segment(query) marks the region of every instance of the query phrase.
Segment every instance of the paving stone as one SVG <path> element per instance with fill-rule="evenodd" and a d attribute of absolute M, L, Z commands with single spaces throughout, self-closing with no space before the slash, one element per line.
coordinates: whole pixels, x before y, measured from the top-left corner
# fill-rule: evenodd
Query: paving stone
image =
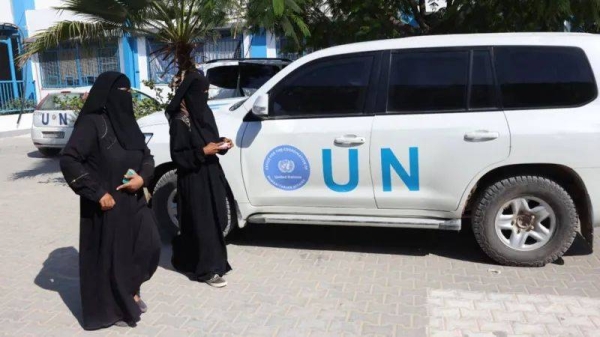
<path fill-rule="evenodd" d="M 446 329 L 450 331 L 455 330 L 467 330 L 478 331 L 479 329 L 479 325 L 477 321 L 478 320 L 470 319 L 460 319 L 449 318 L 445 319 L 445 325 Z"/>
<path fill-rule="evenodd" d="M 228 252 L 234 271 L 228 275 L 228 288 L 216 290 L 172 271 L 168 259 L 171 253 L 170 247 L 164 246 L 163 263 L 152 279 L 143 286 L 142 292 L 151 309 L 134 330 L 111 328 L 95 332 L 84 332 L 77 319 L 80 314 L 77 261 L 78 233 L 78 198 L 61 181 L 57 160 L 25 155 L 35 151 L 28 138 L 0 138 L 0 226 L 3 230 L 0 240 L 0 335 L 15 336 L 258 336 L 386 336 L 417 337 L 434 336 L 505 337 L 512 336 L 596 336 L 600 326 L 600 250 L 584 256 L 565 256 L 563 265 L 550 264 L 542 268 L 515 268 L 494 265 L 480 252 L 472 254 L 469 247 L 476 245 L 473 238 L 452 233 L 380 229 L 335 228 L 335 235 L 323 236 L 327 230 L 317 227 L 251 225 L 228 245 Z M 43 277 L 49 273 L 64 275 L 63 279 L 54 277 L 52 282 Z M 308 246 L 304 237 L 320 238 Z M 12 247 L 37 247 L 25 252 Z M 396 247 L 389 236 L 400 238 Z M 600 240 L 600 230 L 594 237 Z M 468 259 L 458 258 L 470 254 Z"/>
<path fill-rule="evenodd" d="M 543 325 L 539 324 L 530 324 L 517 323 L 513 324 L 513 329 L 515 334 L 535 334 L 539 335 L 547 333 L 546 332 L 545 328 Z"/>

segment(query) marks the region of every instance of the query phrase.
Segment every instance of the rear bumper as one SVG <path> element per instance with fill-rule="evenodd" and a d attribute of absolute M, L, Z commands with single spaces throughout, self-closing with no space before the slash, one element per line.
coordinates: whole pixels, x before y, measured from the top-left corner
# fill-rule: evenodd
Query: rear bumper
<path fill-rule="evenodd" d="M 68 128 L 37 127 L 33 126 L 31 130 L 31 136 L 33 144 L 38 148 L 63 148 L 68 141 L 71 135 L 73 128 Z M 48 133 L 60 132 L 64 132 L 64 138 L 49 138 L 43 134 Z"/>

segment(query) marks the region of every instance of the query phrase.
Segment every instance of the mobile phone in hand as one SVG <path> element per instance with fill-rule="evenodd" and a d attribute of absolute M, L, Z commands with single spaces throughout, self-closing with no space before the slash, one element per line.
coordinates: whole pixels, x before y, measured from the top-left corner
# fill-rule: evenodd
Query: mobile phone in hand
<path fill-rule="evenodd" d="M 225 150 L 230 148 L 228 143 L 226 142 L 222 142 L 224 143 L 219 144 L 218 148 L 222 150 Z"/>
<path fill-rule="evenodd" d="M 126 176 L 132 176 L 136 174 L 136 172 L 132 169 L 128 169 L 128 170 L 125 175 Z M 131 179 L 131 178 L 124 177 L 122 181 L 124 185 L 125 184 L 128 183 Z"/>

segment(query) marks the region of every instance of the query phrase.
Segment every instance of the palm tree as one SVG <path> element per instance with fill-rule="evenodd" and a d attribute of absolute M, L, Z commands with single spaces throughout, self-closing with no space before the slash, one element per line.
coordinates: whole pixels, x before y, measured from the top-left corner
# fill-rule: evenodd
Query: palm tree
<path fill-rule="evenodd" d="M 300 38 L 310 36 L 309 28 L 303 20 L 303 15 L 308 7 L 314 0 L 249 0 L 247 1 L 241 1 L 242 7 L 241 12 L 246 14 L 244 18 L 237 22 L 242 22 L 246 25 L 242 29 L 248 29 L 256 33 L 263 29 L 267 29 L 274 32 L 292 38 L 298 47 L 301 43 Z"/>
<path fill-rule="evenodd" d="M 148 36 L 164 46 L 155 52 L 156 56 L 175 63 L 179 69 L 189 69 L 193 64 L 193 51 L 196 45 L 206 39 L 212 37 L 217 27 L 221 27 L 228 21 L 234 20 L 236 30 L 247 29 L 258 31 L 258 26 L 280 32 L 299 41 L 299 34 L 308 35 L 308 29 L 299 16 L 301 9 L 300 5 L 308 0 L 64 0 L 64 5 L 55 9 L 73 12 L 84 19 L 75 21 L 62 21 L 34 36 L 35 40 L 27 44 L 19 58 L 19 64 L 24 64 L 29 58 L 38 53 L 55 48 L 62 42 L 76 42 L 84 47 L 96 43 L 101 43 L 125 36 Z M 256 9 L 259 4 L 264 7 L 260 10 Z"/>

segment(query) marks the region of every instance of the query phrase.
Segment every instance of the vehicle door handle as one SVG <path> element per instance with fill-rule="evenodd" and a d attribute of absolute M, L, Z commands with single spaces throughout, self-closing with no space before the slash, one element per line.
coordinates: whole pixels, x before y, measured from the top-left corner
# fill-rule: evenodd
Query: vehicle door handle
<path fill-rule="evenodd" d="M 464 140 L 470 142 L 482 142 L 494 140 L 498 138 L 500 136 L 498 132 L 493 132 L 486 130 L 476 130 L 478 131 L 469 132 L 464 135 Z"/>
<path fill-rule="evenodd" d="M 365 143 L 366 141 L 365 137 L 361 137 L 354 135 L 346 135 L 339 137 L 335 138 L 334 143 L 335 145 L 342 146 L 350 146 L 361 145 Z"/>

